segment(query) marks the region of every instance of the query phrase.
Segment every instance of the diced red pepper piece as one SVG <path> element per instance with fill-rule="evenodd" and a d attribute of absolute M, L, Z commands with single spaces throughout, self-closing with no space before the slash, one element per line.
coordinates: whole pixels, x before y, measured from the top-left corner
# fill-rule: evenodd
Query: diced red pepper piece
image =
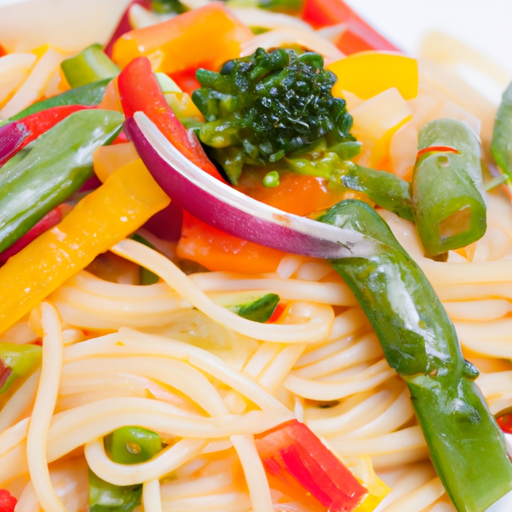
<path fill-rule="evenodd" d="M 306 425 L 296 420 L 291 420 L 257 437 L 256 446 L 267 472 L 271 486 L 276 486 L 289 497 L 316 511 L 343 512 L 349 512 L 355 509 L 368 492 L 342 463 Z"/>
<path fill-rule="evenodd" d="M 0 489 L 0 512 L 14 512 L 17 503 L 17 499 L 13 496 L 5 489 Z"/>
<path fill-rule="evenodd" d="M 187 129 L 183 126 L 167 103 L 157 80 L 152 71 L 150 61 L 145 57 L 138 57 L 130 62 L 123 70 L 118 78 L 120 98 L 126 117 L 132 117 L 136 111 L 143 111 L 156 125 L 168 140 L 188 159 L 209 174 L 225 182 L 211 161 L 209 160 L 196 137 L 188 133 Z"/>
<path fill-rule="evenodd" d="M 512 413 L 508 414 L 506 414 L 498 418 L 497 421 L 498 424 L 504 433 L 508 434 L 512 434 Z"/>
<path fill-rule="evenodd" d="M 111 58 L 113 47 L 116 41 L 123 35 L 128 32 L 132 30 L 132 27 L 129 20 L 129 14 L 131 7 L 135 4 L 137 4 L 148 10 L 151 10 L 151 2 L 148 0 L 133 0 L 128 6 L 124 12 L 115 30 L 106 46 L 104 48 L 104 52 Z"/>
<path fill-rule="evenodd" d="M 435 153 L 444 152 L 442 153 L 450 152 L 458 154 L 460 154 L 460 151 L 455 148 L 448 146 L 429 146 L 431 147 L 424 148 L 417 152 L 416 162 L 424 155 L 428 153 Z"/>
<path fill-rule="evenodd" d="M 178 244 L 177 253 L 180 258 L 194 261 L 213 271 L 222 271 L 246 273 L 264 273 L 275 272 L 281 260 L 285 254 L 283 252 L 235 237 L 203 222 L 184 211 L 183 218 L 182 235 Z"/>
<path fill-rule="evenodd" d="M 185 70 L 176 72 L 171 74 L 170 76 L 180 88 L 183 91 L 191 95 L 193 91 L 201 87 L 201 85 L 196 77 L 196 72 L 198 68 L 190 68 Z"/>
<path fill-rule="evenodd" d="M 317 28 L 343 23 L 346 24 L 346 30 L 340 37 L 336 45 L 341 51 L 347 55 L 361 51 L 371 50 L 394 51 L 400 51 L 396 46 L 391 43 L 374 29 L 355 12 L 342 0 L 307 0 L 303 16 L 304 20 L 308 22 Z"/>
<path fill-rule="evenodd" d="M 279 302 L 270 318 L 268 319 L 266 323 L 273 323 L 277 322 L 286 309 L 287 303 L 282 301 L 280 302 Z"/>
<path fill-rule="evenodd" d="M 59 106 L 55 107 L 35 113 L 15 122 L 24 125 L 29 132 L 27 136 L 17 148 L 15 152 L 8 157 L 11 158 L 18 152 L 41 135 L 52 128 L 70 115 L 81 110 L 93 108 L 95 107 L 91 107 L 78 105 L 68 105 L 64 106 Z M 5 160 L 0 162 L 0 166 L 4 164 Z"/>
<path fill-rule="evenodd" d="M 23 236 L 7 249 L 0 253 L 0 264 L 6 263 L 8 259 L 16 254 L 38 237 L 41 234 L 59 223 L 63 217 L 63 208 L 60 206 L 53 209 L 47 214 L 33 227 Z M 2 379 L 0 374 L 0 390 L 2 386 L 1 383 Z"/>

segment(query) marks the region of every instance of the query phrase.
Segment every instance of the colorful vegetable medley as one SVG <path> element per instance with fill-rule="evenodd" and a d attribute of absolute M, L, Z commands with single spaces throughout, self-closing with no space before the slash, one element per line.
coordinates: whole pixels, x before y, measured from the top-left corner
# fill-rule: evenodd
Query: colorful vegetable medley
<path fill-rule="evenodd" d="M 453 326 L 425 275 L 402 248 L 374 207 L 380 207 L 416 224 L 426 255 L 443 262 L 448 251 L 461 249 L 480 239 L 486 232 L 486 199 L 480 142 L 468 124 L 452 119 L 435 119 L 419 129 L 416 161 L 407 174 L 395 175 L 385 166 L 391 137 L 410 116 L 407 110 L 379 129 L 365 124 L 365 103 L 347 110 L 354 98 L 399 106 L 418 95 L 417 61 L 400 53 L 339 0 L 227 0 L 189 11 L 179 0 L 133 1 L 167 21 L 133 31 L 126 13 L 108 45 L 95 44 L 60 62 L 58 93 L 37 99 L 21 111 L 11 111 L 13 96 L 0 97 L 0 116 L 7 117 L 0 128 L 0 333 L 8 329 L 55 289 L 119 241 L 129 236 L 153 248 L 137 231 L 142 226 L 176 243 L 181 264 L 209 270 L 274 272 L 285 251 L 328 259 L 355 295 L 376 332 L 387 361 L 406 382 L 437 473 L 458 511 L 482 512 L 512 489 L 512 468 L 499 425 L 510 433 L 509 418 L 494 419 L 474 381 L 480 372 L 464 358 Z M 364 487 L 308 427 L 295 420 L 258 436 L 257 448 L 270 482 L 312 511 L 371 512 L 384 495 Z M 297 15 L 317 28 L 342 22 L 347 26 L 334 45 L 348 57 L 326 63 L 323 56 L 302 46 L 263 49 L 241 56 L 245 44 L 253 38 L 253 32 L 228 11 L 238 5 Z M 147 461 L 166 447 L 158 434 L 135 426 L 114 430 L 104 445 L 113 462 L 128 465 Z M 119 487 L 104 481 L 89 470 L 89 500 L 91 511 L 131 511 L 141 503 L 142 486 Z M 22 379 L 41 363 L 41 348 L 0 343 L 0 393 L 5 393 L 16 379 Z M 498 111 L 491 151 L 504 176 L 493 184 L 512 180 L 512 86 L 508 88 Z M 254 322 L 276 322 L 286 305 L 277 294 L 235 295 L 221 305 Z M 0 491 L 0 512 L 13 512 L 17 500 L 5 491 Z M 141 267 L 140 284 L 155 284 L 159 277 Z M 53 49 L 38 49 L 39 58 Z"/>

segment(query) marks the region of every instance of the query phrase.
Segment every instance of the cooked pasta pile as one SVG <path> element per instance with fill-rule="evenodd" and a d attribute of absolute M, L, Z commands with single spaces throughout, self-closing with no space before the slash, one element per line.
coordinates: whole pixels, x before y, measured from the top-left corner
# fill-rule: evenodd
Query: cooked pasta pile
<path fill-rule="evenodd" d="M 98 476 L 117 485 L 144 484 L 143 501 L 146 510 L 187 511 L 217 510 L 239 512 L 268 510 L 280 500 L 277 491 L 269 490 L 252 436 L 295 416 L 302 420 L 350 465 L 364 469 L 367 455 L 393 489 L 378 510 L 388 512 L 453 511 L 428 460 L 427 447 L 413 413 L 406 386 L 387 365 L 376 337 L 351 293 L 326 262 L 285 255 L 275 275 L 241 275 L 217 272 L 186 275 L 162 255 L 129 239 L 112 248 L 114 252 L 155 272 L 165 282 L 143 287 L 104 281 L 83 270 L 64 285 L 26 319 L 7 332 L 1 340 L 25 344 L 43 334 L 43 366 L 22 385 L 0 411 L 0 486 L 14 490 L 24 488 L 17 511 L 37 510 L 37 500 L 47 510 L 83 511 L 87 506 L 86 462 Z M 512 208 L 503 198 L 490 195 L 489 229 L 485 237 L 464 254 L 450 253 L 450 263 L 436 263 L 422 257 L 413 224 L 381 211 L 399 240 L 425 270 L 455 324 L 467 357 L 483 370 L 478 380 L 493 413 L 509 405 L 512 395 L 510 355 L 509 324 L 512 245 Z M 138 465 L 124 466 L 110 461 L 100 439 L 118 427 L 134 424 L 159 432 L 170 445 L 152 461 Z M 278 324 L 254 324 L 217 305 L 212 299 L 239 290 L 264 290 L 278 293 L 288 304 L 285 316 Z M 273 506 L 278 510 L 300 510 L 300 506 L 289 503 Z"/>
<path fill-rule="evenodd" d="M 105 481 L 120 486 L 143 484 L 142 505 L 135 510 L 150 512 L 308 512 L 300 503 L 287 500 L 279 490 L 270 488 L 253 437 L 294 417 L 305 423 L 340 457 L 364 485 L 376 481 L 374 470 L 391 489 L 375 512 L 451 512 L 455 510 L 428 459 L 428 448 L 414 414 L 407 386 L 387 364 L 377 337 L 352 292 L 326 261 L 285 254 L 275 273 L 241 274 L 219 271 L 184 274 L 172 245 L 155 239 L 159 252 L 128 238 L 111 248 L 111 252 L 156 274 L 160 282 L 145 286 L 130 284 L 129 280 L 107 281 L 95 275 L 93 267 L 80 271 L 0 337 L 0 341 L 19 344 L 42 342 L 42 366 L 24 380 L 19 379 L 6 395 L 0 395 L 0 487 L 20 497 L 15 512 L 82 512 L 88 509 L 88 468 Z M 426 258 L 414 224 L 382 209 L 378 209 L 401 244 L 427 275 L 455 326 L 466 358 L 481 370 L 478 383 L 494 415 L 512 406 L 512 204 L 503 194 L 488 193 L 488 230 L 481 240 L 449 254 L 447 263 Z M 418 131 L 427 121 L 447 116 L 465 122 L 488 143 L 494 113 L 486 100 L 461 83 L 455 93 L 445 86 L 450 77 L 428 62 L 421 63 L 419 96 L 400 104 L 404 110 L 389 145 L 386 169 L 401 177 L 409 177 L 416 158 Z M 243 44 L 242 55 L 251 55 L 256 49 L 295 45 L 320 53 L 328 65 L 344 56 L 333 42 L 345 28 L 340 26 L 315 31 L 306 23 L 291 16 L 235 7 L 234 11 L 244 23 L 269 30 Z M 168 446 L 148 462 L 123 466 L 110 460 L 102 439 L 119 427 L 136 425 L 159 433 Z M 287 308 L 276 323 L 257 323 L 237 315 L 222 305 L 233 292 L 277 293 Z M 346 91 L 347 108 L 354 116 L 356 131 L 365 125 L 364 101 Z M 373 166 L 371 141 L 364 130 L 357 133 L 364 146 L 358 164 Z M 136 5 L 132 22 L 139 28 L 161 20 Z M 373 106 L 375 118 L 386 115 L 386 98 Z M 44 90 L 50 96 L 58 92 L 53 79 Z M 191 0 L 184 2 L 190 8 L 201 6 Z M 23 90 L 15 98 L 24 100 Z"/>

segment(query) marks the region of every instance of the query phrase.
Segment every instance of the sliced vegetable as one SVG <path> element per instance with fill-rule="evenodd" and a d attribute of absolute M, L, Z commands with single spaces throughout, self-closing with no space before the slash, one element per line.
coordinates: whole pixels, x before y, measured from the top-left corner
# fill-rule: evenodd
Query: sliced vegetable
<path fill-rule="evenodd" d="M 167 103 L 157 79 L 152 72 L 150 63 L 147 58 L 141 57 L 134 60 L 128 64 L 119 76 L 118 81 L 120 95 L 123 108 L 127 118 L 132 117 L 136 112 L 141 111 L 153 122 L 170 142 L 189 160 L 195 163 L 204 171 L 219 179 L 222 179 L 216 168 L 206 156 L 198 140 L 194 135 L 190 135 L 177 118 Z"/>
<path fill-rule="evenodd" d="M 148 285 L 158 283 L 159 279 L 158 275 L 155 274 L 144 267 L 141 266 L 139 273 L 139 281 L 141 285 Z M 151 243 L 140 235 L 136 233 L 130 236 L 132 239 L 147 246 L 154 250 L 157 250 Z"/>
<path fill-rule="evenodd" d="M 89 502 L 90 512 L 131 512 L 133 509 L 141 504 L 142 488 L 142 484 L 127 486 L 117 486 L 109 483 L 101 479 L 89 469 Z"/>
<path fill-rule="evenodd" d="M 306 425 L 294 419 L 258 436 L 256 446 L 265 467 L 270 485 L 311 510 L 328 510 L 334 512 L 351 512 L 368 492 L 341 462 Z"/>
<path fill-rule="evenodd" d="M 85 49 L 77 55 L 61 62 L 61 68 L 69 85 L 73 88 L 90 84 L 104 79 L 113 78 L 119 74 L 120 70 L 105 53 L 100 44 L 93 44 Z"/>
<path fill-rule="evenodd" d="M 246 240 L 288 252 L 324 258 L 348 256 L 352 254 L 372 254 L 373 244 L 367 242 L 364 236 L 351 230 L 341 230 L 317 223 L 309 219 L 295 216 L 265 205 L 240 193 L 204 172 L 180 153 L 164 136 L 144 113 L 138 111 L 133 117 L 126 120 L 125 129 L 134 143 L 139 154 L 156 180 L 177 204 L 197 218 L 231 235 L 242 237 Z"/>
<path fill-rule="evenodd" d="M 300 14 L 304 8 L 305 0 L 227 0 L 227 7 L 234 8 L 240 7 L 245 8 L 256 8 L 268 10 L 276 12 L 281 12 L 294 15 Z"/>
<path fill-rule="evenodd" d="M 411 195 L 416 223 L 424 248 L 429 256 L 437 256 L 447 251 L 467 246 L 481 238 L 486 232 L 486 206 L 480 159 L 480 146 L 476 137 L 466 124 L 452 119 L 439 119 L 429 123 L 420 130 L 419 139 L 419 151 L 428 148 L 428 153 L 422 154 L 416 163 L 411 184 Z M 449 151 L 431 151 L 437 146 L 449 146 Z"/>
<path fill-rule="evenodd" d="M 119 241 L 131 234 L 154 214 L 169 205 L 169 198 L 154 181 L 140 160 L 120 169 L 100 187 L 82 199 L 70 213 L 59 225 L 45 232 L 16 255 L 10 258 L 4 266 L 0 268 L 0 333 L 5 331 L 38 304 L 65 281 L 92 262 L 96 256 L 108 250 Z"/>
<path fill-rule="evenodd" d="M 136 464 L 148 461 L 161 451 L 163 448 L 162 440 L 159 434 L 143 428 L 137 427 L 124 427 L 116 430 L 105 438 L 105 447 L 112 460 L 117 463 L 124 464 Z"/>
<path fill-rule="evenodd" d="M 0 489 L 0 512 L 14 512 L 15 508 L 17 504 L 17 499 L 13 496 L 5 489 Z"/>
<path fill-rule="evenodd" d="M 508 412 L 506 413 L 501 413 L 497 415 L 497 422 L 502 431 L 507 434 L 512 434 L 512 413 Z"/>
<path fill-rule="evenodd" d="M 407 220 L 414 220 L 414 215 L 411 201 L 409 193 L 409 183 L 406 181 L 390 173 L 383 171 L 379 171 L 355 165 L 348 166 L 346 174 L 340 174 L 340 182 L 347 188 L 361 192 L 368 196 L 375 204 L 394 213 Z"/>
<path fill-rule="evenodd" d="M 333 88 L 333 95 L 343 97 L 343 91 L 349 91 L 361 99 L 367 100 L 391 88 L 396 88 L 404 99 L 409 100 L 415 98 L 418 93 L 418 64 L 416 59 L 396 53 L 376 51 L 368 51 L 353 54 L 329 65 L 327 69 L 333 72 L 338 79 Z"/>
<path fill-rule="evenodd" d="M 326 179 L 309 175 L 300 175 L 289 171 L 279 172 L 279 186 L 272 188 L 266 187 L 263 181 L 266 173 L 265 169 L 252 168 L 244 172 L 236 189 L 245 194 L 263 203 L 286 212 L 301 216 L 305 216 L 329 208 L 343 199 L 345 192 L 338 187 L 328 187 L 329 183 Z"/>
<path fill-rule="evenodd" d="M 77 105 L 71 105 L 56 107 L 29 115 L 21 120 L 14 122 L 19 128 L 27 130 L 27 135 L 10 155 L 12 157 L 26 146 L 37 139 L 39 136 L 48 131 L 70 115 L 74 113 L 88 108 L 88 107 Z M 0 162 L 2 165 L 6 160 Z"/>
<path fill-rule="evenodd" d="M 0 175 L 0 187 L 2 191 L 2 198 L 0 202 L 0 252 L 6 249 L 33 227 L 49 212 L 78 190 L 92 176 L 92 154 L 97 147 L 110 141 L 122 127 L 123 116 L 115 112 L 100 110 L 82 110 L 71 115 L 43 134 L 5 164 Z M 73 107 L 57 107 L 61 109 L 68 109 Z"/>
<path fill-rule="evenodd" d="M 412 110 L 396 88 L 391 88 L 368 100 L 352 110 L 353 124 L 352 133 L 362 144 L 362 150 L 357 162 L 363 165 L 379 169 L 386 168 L 386 162 L 389 157 L 389 151 L 392 137 L 412 116 Z"/>
<path fill-rule="evenodd" d="M 375 242 L 374 251 L 370 256 L 359 256 L 332 260 L 331 264 L 352 290 L 376 332 L 388 362 L 407 383 L 412 397 L 412 402 L 429 448 L 434 466 L 457 510 L 468 512 L 482 512 L 512 489 L 512 465 L 507 454 L 503 436 L 490 412 L 480 391 L 473 381 L 479 374 L 478 370 L 463 358 L 455 330 L 427 278 L 413 260 L 399 244 L 382 218 L 371 207 L 359 201 L 344 201 L 331 209 L 321 221 L 332 225 L 364 233 Z"/>
<path fill-rule="evenodd" d="M 105 53 L 110 57 L 112 57 L 113 46 L 118 39 L 124 34 L 132 30 L 133 27 L 130 24 L 129 18 L 129 14 L 130 10 L 133 5 L 139 5 L 146 9 L 150 9 L 152 4 L 150 0 L 132 0 L 127 7 L 124 12 L 120 20 L 109 41 L 104 49 Z"/>
<path fill-rule="evenodd" d="M 95 174 L 101 182 L 105 182 L 112 174 L 120 168 L 139 159 L 139 157 L 132 143 L 127 142 L 127 143 L 105 146 L 101 146 L 96 149 L 93 155 L 93 165 Z"/>
<path fill-rule="evenodd" d="M 0 165 L 11 157 L 18 149 L 29 134 L 26 126 L 21 123 L 9 123 L 0 127 Z"/>
<path fill-rule="evenodd" d="M 111 82 L 111 79 L 105 79 L 70 90 L 53 97 L 37 102 L 23 110 L 11 118 L 11 120 L 20 120 L 38 112 L 44 111 L 58 107 L 73 105 L 90 106 L 96 106 L 101 102 L 108 84 Z"/>
<path fill-rule="evenodd" d="M 509 180 L 512 180 L 512 82 L 503 93 L 502 100 L 496 115 L 491 146 L 491 151 L 494 159 L 502 171 L 508 176 Z"/>
<path fill-rule="evenodd" d="M 160 71 L 168 74 L 202 65 L 212 69 L 217 69 L 225 62 L 240 55 L 241 44 L 253 37 L 252 32 L 227 10 L 221 3 L 217 2 L 185 13 L 159 24 L 126 33 L 119 38 L 113 47 L 113 61 L 123 69 L 131 61 L 140 56 L 147 56 L 152 64 L 154 71 Z"/>
<path fill-rule="evenodd" d="M 222 302 L 213 298 L 214 302 L 226 307 L 240 316 L 256 322 L 265 323 L 272 317 L 281 298 L 276 294 L 272 293 L 263 294 L 261 293 L 245 293 L 236 293 L 222 297 Z"/>
<path fill-rule="evenodd" d="M 63 217 L 63 205 L 55 208 L 43 217 L 38 223 L 7 249 L 0 253 L 0 264 L 4 264 L 8 259 L 19 252 L 41 234 L 59 223 Z"/>
<path fill-rule="evenodd" d="M 337 43 L 338 48 L 347 55 L 357 52 L 371 50 L 396 51 L 400 51 L 398 48 L 376 31 L 367 23 L 342 0 L 306 0 L 303 19 L 317 28 L 330 26 L 343 23 L 346 27 L 344 32 L 341 35 Z"/>
<path fill-rule="evenodd" d="M 187 8 L 178 0 L 151 0 L 151 7 L 154 12 L 161 13 L 170 13 L 181 14 L 187 11 Z"/>
<path fill-rule="evenodd" d="M 323 58 L 315 53 L 307 52 L 300 55 L 293 50 L 277 49 L 269 53 L 260 48 L 251 56 L 227 61 L 219 73 L 201 69 L 197 70 L 197 78 L 203 87 L 193 92 L 192 99 L 207 121 L 200 127 L 199 138 L 203 143 L 213 148 L 211 153 L 223 168 L 232 184 L 237 184 L 245 164 L 268 166 L 280 161 L 291 152 L 304 149 L 323 138 L 332 146 L 355 140 L 350 134 L 352 119 L 346 110 L 345 101 L 332 96 L 331 91 L 336 77 L 323 69 Z"/>
<path fill-rule="evenodd" d="M 275 272 L 284 255 L 282 251 L 262 246 L 225 233 L 221 230 L 207 224 L 192 216 L 185 211 L 183 215 L 183 221 L 182 230 L 177 249 L 177 254 L 180 258 L 194 261 L 212 271 L 224 271 L 244 273 L 260 273 Z"/>
<path fill-rule="evenodd" d="M 22 378 L 29 374 L 41 363 L 42 351 L 41 347 L 31 344 L 21 345 L 3 342 L 5 343 L 0 343 L 0 393 L 5 393 L 16 378 Z"/>

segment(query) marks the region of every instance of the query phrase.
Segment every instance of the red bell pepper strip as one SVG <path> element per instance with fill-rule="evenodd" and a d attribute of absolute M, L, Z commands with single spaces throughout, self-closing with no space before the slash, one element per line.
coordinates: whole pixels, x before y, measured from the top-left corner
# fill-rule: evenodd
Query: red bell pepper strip
<path fill-rule="evenodd" d="M 508 434 L 512 434 L 512 413 L 510 413 L 502 416 L 497 419 L 497 422 L 500 427 L 504 433 Z"/>
<path fill-rule="evenodd" d="M 5 489 L 0 489 L 0 512 L 14 512 L 15 508 L 17 504 L 17 499 L 13 496 Z"/>
<path fill-rule="evenodd" d="M 329 510 L 329 512 L 349 512 L 355 509 L 368 492 L 342 463 L 306 425 L 294 419 L 260 435 L 256 441 L 256 446 L 272 485 L 278 485 L 279 489 L 291 498 L 314 510 Z"/>
<path fill-rule="evenodd" d="M 226 183 L 213 164 L 206 155 L 195 135 L 190 134 L 177 118 L 172 110 L 168 105 L 158 82 L 152 71 L 150 61 L 145 57 L 138 57 L 131 61 L 122 71 L 118 78 L 118 83 L 121 102 L 126 117 L 132 117 L 136 111 L 143 111 L 155 124 L 169 141 L 188 159 L 209 174 Z"/>
<path fill-rule="evenodd" d="M 339 49 L 344 53 L 348 55 L 356 52 L 370 50 L 395 51 L 400 51 L 398 48 L 376 31 L 342 0 L 307 0 L 303 16 L 303 19 L 317 28 L 343 23 L 346 24 L 346 29 L 336 44 Z"/>
<path fill-rule="evenodd" d="M 15 151 L 10 154 L 8 158 L 0 161 L 0 166 L 26 146 L 70 115 L 78 111 L 86 109 L 95 108 L 79 105 L 68 105 L 55 107 L 32 114 L 18 121 L 13 121 L 18 125 L 23 125 L 28 130 L 28 134 L 17 147 Z"/>
<path fill-rule="evenodd" d="M 64 206 L 60 205 L 52 210 L 47 214 L 31 229 L 11 246 L 2 252 L 0 254 L 0 265 L 6 263 L 9 258 L 19 252 L 41 234 L 59 223 L 63 217 Z"/>
<path fill-rule="evenodd" d="M 429 146 L 431 147 L 424 148 L 417 152 L 416 163 L 418 163 L 419 159 L 424 155 L 428 153 L 440 152 L 447 153 L 445 152 L 450 152 L 458 154 L 460 154 L 460 151 L 455 148 L 448 146 Z"/>
<path fill-rule="evenodd" d="M 112 57 L 112 53 L 113 47 L 116 41 L 123 35 L 133 29 L 130 23 L 129 18 L 129 14 L 131 7 L 135 4 L 139 5 L 146 9 L 151 10 L 151 2 L 148 0 L 133 0 L 128 6 L 124 12 L 121 18 L 108 43 L 104 48 L 104 52 L 110 57 Z"/>
<path fill-rule="evenodd" d="M 7 55 L 7 51 L 4 49 L 2 45 L 0 45 L 0 57 Z"/>

